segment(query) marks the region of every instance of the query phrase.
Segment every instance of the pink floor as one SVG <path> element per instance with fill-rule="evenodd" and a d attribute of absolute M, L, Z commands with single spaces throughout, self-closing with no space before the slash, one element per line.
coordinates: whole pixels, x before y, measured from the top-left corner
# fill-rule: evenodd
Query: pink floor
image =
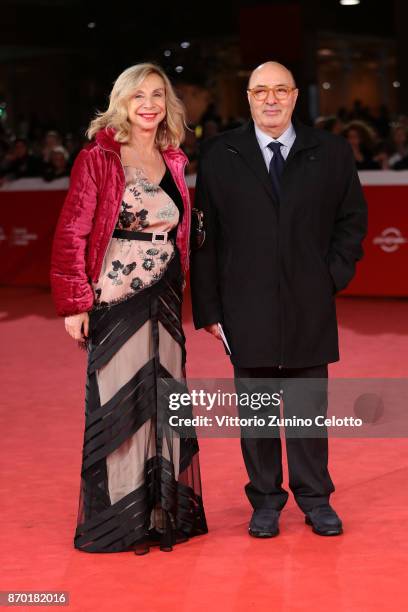
<path fill-rule="evenodd" d="M 203 439 L 200 444 L 204 499 L 210 533 L 174 548 L 171 554 L 155 550 L 141 558 L 129 553 L 92 555 L 73 550 L 72 541 L 76 519 L 82 439 L 85 354 L 78 350 L 64 331 L 62 320 L 55 317 L 49 294 L 36 290 L 0 289 L 2 407 L 1 412 L 1 575 L 0 590 L 69 590 L 71 610 L 166 611 L 208 610 L 212 611 L 324 611 L 365 612 L 406 610 L 408 606 L 408 456 L 406 439 L 331 439 L 331 473 L 337 489 L 331 500 L 344 522 L 345 535 L 335 538 L 316 537 L 305 524 L 291 497 L 281 517 L 281 535 L 274 539 L 260 541 L 249 537 L 246 532 L 250 509 L 243 492 L 246 477 L 237 440 Z M 403 300 L 345 299 L 338 300 L 342 362 L 331 366 L 331 377 L 408 377 L 408 302 Z M 187 312 L 185 326 L 188 342 L 188 372 L 190 377 L 226 377 L 232 372 L 222 347 L 204 332 L 194 332 Z"/>

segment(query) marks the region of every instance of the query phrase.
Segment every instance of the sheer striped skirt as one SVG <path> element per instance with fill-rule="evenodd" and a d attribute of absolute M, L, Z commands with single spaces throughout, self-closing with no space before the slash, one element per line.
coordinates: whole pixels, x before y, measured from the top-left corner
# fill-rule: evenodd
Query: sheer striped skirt
<path fill-rule="evenodd" d="M 141 555 L 155 544 L 164 550 L 171 550 L 174 544 L 207 532 L 207 528 L 202 499 L 198 443 L 195 437 L 182 437 L 168 425 L 168 399 L 162 381 L 177 379 L 182 386 L 185 375 L 185 338 L 181 323 L 182 285 L 179 258 L 175 257 L 170 263 L 166 273 L 157 283 L 120 303 L 92 311 L 90 316 L 84 438 L 78 518 L 73 546 L 87 552 L 115 552 L 132 550 Z"/>

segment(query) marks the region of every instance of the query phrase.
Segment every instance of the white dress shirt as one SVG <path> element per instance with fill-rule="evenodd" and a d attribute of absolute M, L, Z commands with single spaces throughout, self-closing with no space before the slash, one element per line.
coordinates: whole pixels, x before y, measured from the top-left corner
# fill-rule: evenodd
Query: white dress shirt
<path fill-rule="evenodd" d="M 273 151 L 267 146 L 271 142 L 275 142 L 279 141 L 283 145 L 280 150 L 285 161 L 295 140 L 296 134 L 292 123 L 291 122 L 287 129 L 276 139 L 264 132 L 255 124 L 255 132 L 257 140 L 262 152 L 268 171 L 269 171 L 270 162 L 273 156 Z"/>

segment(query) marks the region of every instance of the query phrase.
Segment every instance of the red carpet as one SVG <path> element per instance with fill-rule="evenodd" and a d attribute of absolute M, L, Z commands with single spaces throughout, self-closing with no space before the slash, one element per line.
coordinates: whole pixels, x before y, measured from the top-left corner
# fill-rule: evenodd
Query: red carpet
<path fill-rule="evenodd" d="M 345 535 L 333 539 L 313 535 L 291 498 L 282 515 L 280 537 L 259 542 L 246 534 L 250 510 L 243 491 L 246 480 L 238 439 L 201 441 L 201 463 L 205 504 L 210 534 L 178 546 L 171 554 L 155 550 L 141 558 L 129 553 L 103 555 L 83 553 L 73 549 L 72 542 L 76 519 L 83 421 L 83 394 L 85 356 L 65 333 L 62 320 L 55 317 L 49 294 L 33 290 L 1 289 L 1 355 L 1 489 L 2 493 L 1 570 L 0 590 L 64 590 L 70 593 L 70 610 L 157 611 L 218 610 L 370 612 L 407 610 L 408 592 L 406 572 L 408 560 L 408 460 L 406 439 L 332 439 L 330 448 L 331 472 L 337 489 L 331 500 L 344 521 Z M 408 301 L 338 299 L 342 361 L 330 367 L 331 376 L 408 377 Z M 188 372 L 190 377 L 227 377 L 232 372 L 221 345 L 203 332 L 193 332 L 190 320 L 184 323 L 188 339 Z"/>

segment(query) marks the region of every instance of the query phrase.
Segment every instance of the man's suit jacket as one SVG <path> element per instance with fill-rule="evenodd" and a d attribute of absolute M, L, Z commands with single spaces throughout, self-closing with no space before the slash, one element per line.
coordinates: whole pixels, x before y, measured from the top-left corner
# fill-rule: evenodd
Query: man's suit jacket
<path fill-rule="evenodd" d="M 202 248 L 192 254 L 191 281 L 194 324 L 198 328 L 220 321 L 223 325 L 232 353 L 231 359 L 234 365 L 242 367 L 279 366 L 297 368 L 333 362 L 339 359 L 337 326 L 334 294 L 349 284 L 355 272 L 355 264 L 362 256 L 362 241 L 366 233 L 367 210 L 351 149 L 344 138 L 304 125 L 294 119 L 296 138 L 286 161 L 282 177 L 280 202 L 275 201 L 267 168 L 255 135 L 253 122 L 234 130 L 220 134 L 203 144 L 199 164 L 196 189 L 195 206 L 204 212 L 206 239 Z"/>

